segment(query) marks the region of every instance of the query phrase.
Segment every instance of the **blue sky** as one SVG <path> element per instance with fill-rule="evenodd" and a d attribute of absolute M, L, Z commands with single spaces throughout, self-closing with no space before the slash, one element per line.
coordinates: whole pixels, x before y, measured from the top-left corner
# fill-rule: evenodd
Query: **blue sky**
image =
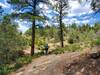
<path fill-rule="evenodd" d="M 70 9 L 69 11 L 68 9 L 68 14 L 64 17 L 63 21 L 66 25 L 69 24 L 75 23 L 80 24 L 88 23 L 92 25 L 97 22 L 99 22 L 100 24 L 100 13 L 94 14 L 96 15 L 92 14 L 95 12 L 92 10 L 91 11 L 90 2 L 86 2 L 88 3 L 83 2 L 83 4 L 79 4 L 77 0 L 69 0 L 69 4 L 71 8 Z M 5 1 L 7 0 L 0 0 L 0 7 L 1 5 L 4 9 L 5 13 L 10 13 L 14 11 L 15 10 L 11 9 L 11 6 Z M 41 3 L 40 8 L 41 6 L 44 10 L 45 15 L 49 15 L 47 16 L 51 19 L 54 18 L 54 13 L 56 14 L 56 12 L 54 12 L 48 8 L 46 5 L 42 5 Z M 27 30 L 29 27 L 30 26 L 25 26 L 29 23 L 27 21 L 23 21 L 23 22 L 20 20 L 15 20 L 18 22 L 19 26 L 19 30 L 23 31 L 23 32 Z M 47 21 L 46 22 L 47 24 L 51 24 Z M 53 3 L 55 3 L 51 0 L 49 0 Z"/>

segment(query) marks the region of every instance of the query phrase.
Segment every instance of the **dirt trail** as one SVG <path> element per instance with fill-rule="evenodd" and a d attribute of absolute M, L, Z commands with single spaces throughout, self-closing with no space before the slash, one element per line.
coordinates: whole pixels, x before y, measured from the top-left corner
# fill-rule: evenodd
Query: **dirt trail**
<path fill-rule="evenodd" d="M 92 59 L 86 57 L 87 55 L 87 53 L 92 53 L 90 52 L 98 51 L 100 50 L 100 46 L 99 46 L 97 47 L 92 48 L 92 50 L 88 48 L 83 51 L 81 55 L 81 52 L 74 52 L 61 54 L 55 55 L 53 54 L 45 56 L 47 55 L 45 55 L 35 59 L 33 59 L 32 63 L 29 64 L 23 67 L 15 72 L 14 72 L 11 74 L 9 75 L 74 75 L 74 73 L 74 72 L 78 71 L 79 70 L 78 67 L 80 67 L 82 65 L 84 66 L 80 69 L 82 69 L 82 72 L 84 68 L 88 68 L 89 67 L 88 64 L 90 64 L 90 66 L 95 65 L 99 65 L 94 67 L 97 68 L 100 66 L 100 60 Z M 94 75 L 92 74 L 77 74 L 77 72 L 75 75 Z M 66 72 L 71 73 L 73 73 L 73 74 L 69 74 L 65 73 Z M 86 59 L 83 59 L 83 57 L 84 55 Z M 93 74 L 95 75 L 99 75 L 100 73 L 98 74 Z M 95 63 L 95 64 L 92 63 L 96 62 Z M 74 62 L 74 66 L 73 64 Z M 63 71 L 65 70 L 65 72 Z M 98 72 L 100 72 L 99 70 Z"/>
<path fill-rule="evenodd" d="M 32 63 L 25 66 L 15 72 L 9 75 L 65 75 L 61 72 L 63 67 L 64 65 L 65 67 L 64 63 L 67 61 L 68 62 L 72 61 L 72 57 L 74 60 L 74 57 L 76 57 L 80 55 L 80 53 L 78 52 L 75 52 L 71 53 L 67 53 L 56 55 L 41 56 L 40 58 L 34 59 Z"/>

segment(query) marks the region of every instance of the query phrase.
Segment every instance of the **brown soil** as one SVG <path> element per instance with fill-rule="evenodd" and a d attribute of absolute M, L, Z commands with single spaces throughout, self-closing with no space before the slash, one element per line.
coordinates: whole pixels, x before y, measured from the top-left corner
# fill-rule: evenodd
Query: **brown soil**
<path fill-rule="evenodd" d="M 100 59 L 95 59 L 85 58 L 81 58 L 83 59 L 75 60 L 74 62 L 67 64 L 66 65 L 64 70 L 64 74 L 67 75 L 100 75 Z"/>
<path fill-rule="evenodd" d="M 95 59 L 88 57 L 87 51 L 85 54 L 85 52 L 83 53 L 77 52 L 73 52 L 71 53 L 67 53 L 56 55 L 52 54 L 54 55 L 41 56 L 40 58 L 34 59 L 32 63 L 25 66 L 15 72 L 14 72 L 9 75 L 100 75 L 100 58 L 96 59 Z M 97 51 L 97 49 L 100 50 L 100 47 L 96 49 Z M 91 50 L 90 52 L 92 52 Z"/>
<path fill-rule="evenodd" d="M 71 53 L 67 53 L 56 55 L 50 55 L 39 57 L 41 58 L 34 59 L 32 63 L 25 66 L 21 68 L 15 72 L 14 72 L 8 75 L 63 75 L 63 69 L 65 65 L 65 64 L 67 60 L 67 64 L 68 63 L 72 61 L 73 58 L 74 60 L 74 56 L 76 58 L 81 54 L 78 52 L 75 52 Z"/>

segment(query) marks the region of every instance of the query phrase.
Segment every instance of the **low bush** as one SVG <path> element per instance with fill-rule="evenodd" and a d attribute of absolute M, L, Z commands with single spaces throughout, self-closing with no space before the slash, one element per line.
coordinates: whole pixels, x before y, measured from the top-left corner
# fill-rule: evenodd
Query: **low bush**
<path fill-rule="evenodd" d="M 72 44 L 64 48 L 66 48 L 66 51 L 70 52 L 69 51 L 71 52 L 80 51 L 81 49 L 80 45 L 76 43 L 77 44 Z"/>
<path fill-rule="evenodd" d="M 69 40 L 68 38 L 68 43 L 73 44 L 74 42 L 74 41 L 71 37 Z"/>
<path fill-rule="evenodd" d="M 57 48 L 53 50 L 52 53 L 55 54 L 60 54 L 64 53 L 65 49 L 63 48 Z"/>
<path fill-rule="evenodd" d="M 15 63 L 11 64 L 4 64 L 0 65 L 0 75 L 6 75 L 10 72 L 14 71 L 20 68 L 24 65 L 30 63 L 32 61 L 32 57 L 30 56 L 26 56 L 22 57 L 16 58 L 16 63 L 14 64 Z"/>
<path fill-rule="evenodd" d="M 97 38 L 95 42 L 95 45 L 100 45 L 100 38 Z"/>
<path fill-rule="evenodd" d="M 16 70 L 22 67 L 24 65 L 21 63 L 16 63 L 14 67 L 15 69 Z"/>
<path fill-rule="evenodd" d="M 18 64 L 22 64 L 22 65 L 30 63 L 32 61 L 32 57 L 30 56 L 23 56 L 25 57 L 21 57 L 17 59 L 16 60 L 17 65 Z"/>
<path fill-rule="evenodd" d="M 76 44 L 72 44 L 67 46 L 63 48 L 57 48 L 52 51 L 53 54 L 61 54 L 65 52 L 73 52 L 82 50 L 81 46 L 79 45 L 81 44 L 74 43 Z"/>
<path fill-rule="evenodd" d="M 34 54 L 32 58 L 37 58 L 43 55 L 44 55 L 43 49 L 42 51 Z"/>
<path fill-rule="evenodd" d="M 14 71 L 14 66 L 12 65 L 5 64 L 7 65 L 0 65 L 0 75 L 7 75 L 7 73 Z"/>

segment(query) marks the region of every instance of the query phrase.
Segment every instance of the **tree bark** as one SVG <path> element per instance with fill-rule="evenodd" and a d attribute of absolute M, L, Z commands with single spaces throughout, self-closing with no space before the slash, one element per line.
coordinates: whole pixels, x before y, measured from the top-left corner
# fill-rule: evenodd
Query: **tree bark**
<path fill-rule="evenodd" d="M 60 30 L 60 35 L 61 47 L 64 47 L 63 38 L 63 32 L 62 19 L 62 2 L 61 0 L 59 5 L 60 11 L 59 15 L 60 14 L 59 18 Z"/>
<path fill-rule="evenodd" d="M 35 19 L 33 19 L 32 28 L 32 37 L 31 50 L 31 56 L 34 55 L 35 47 Z M 36 16 L 36 0 L 34 0 L 33 12 L 33 16 Z"/>
<path fill-rule="evenodd" d="M 31 55 L 34 55 L 35 47 L 35 21 L 34 19 L 32 26 L 32 37 L 31 50 Z"/>

